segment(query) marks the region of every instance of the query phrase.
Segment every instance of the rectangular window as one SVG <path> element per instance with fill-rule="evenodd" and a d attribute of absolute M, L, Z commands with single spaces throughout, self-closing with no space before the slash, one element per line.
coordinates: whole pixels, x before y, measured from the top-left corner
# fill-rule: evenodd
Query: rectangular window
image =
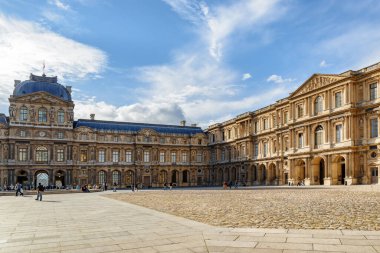
<path fill-rule="evenodd" d="M 22 107 L 20 110 L 20 121 L 27 121 L 28 115 L 28 109 L 26 107 Z"/>
<path fill-rule="evenodd" d="M 370 87 L 370 100 L 375 100 L 377 97 L 377 83 L 373 83 L 375 84 L 371 84 Z"/>
<path fill-rule="evenodd" d="M 116 163 L 119 162 L 119 151 L 113 151 L 112 154 L 112 162 Z"/>
<path fill-rule="evenodd" d="M 25 148 L 20 148 L 19 151 L 19 157 L 18 155 L 19 161 L 26 161 L 27 159 L 27 149 Z"/>
<path fill-rule="evenodd" d="M 268 143 L 264 143 L 264 157 L 267 157 L 268 147 Z"/>
<path fill-rule="evenodd" d="M 342 138 L 342 125 L 340 124 L 338 125 L 336 125 L 336 143 L 337 143 L 341 142 Z"/>
<path fill-rule="evenodd" d="M 132 151 L 126 151 L 126 161 L 127 163 L 131 163 L 132 161 Z"/>
<path fill-rule="evenodd" d="M 171 155 L 171 162 L 174 163 L 176 162 L 176 152 L 172 152 Z"/>
<path fill-rule="evenodd" d="M 41 108 L 40 110 L 39 108 L 38 115 L 38 121 L 41 122 L 47 122 L 47 112 L 45 108 Z"/>
<path fill-rule="evenodd" d="M 254 132 L 257 133 L 258 131 L 258 122 L 256 122 L 258 121 L 254 122 Z"/>
<path fill-rule="evenodd" d="M 113 140 L 114 142 L 118 142 L 119 139 L 118 136 L 114 136 Z"/>
<path fill-rule="evenodd" d="M 26 132 L 23 130 L 21 130 L 20 133 L 20 137 L 26 137 Z"/>
<path fill-rule="evenodd" d="M 222 135 L 222 141 L 226 140 L 225 139 L 225 132 L 223 130 Z"/>
<path fill-rule="evenodd" d="M 303 116 L 304 112 L 303 111 L 303 105 L 298 105 L 297 109 L 298 113 L 298 118 L 304 117 Z"/>
<path fill-rule="evenodd" d="M 165 152 L 160 152 L 160 163 L 165 163 Z"/>
<path fill-rule="evenodd" d="M 342 93 L 340 92 L 336 92 L 335 95 L 335 108 L 338 108 L 342 106 Z"/>
<path fill-rule="evenodd" d="M 221 160 L 224 161 L 225 159 L 225 150 L 222 150 L 221 155 Z"/>
<path fill-rule="evenodd" d="M 288 122 L 288 112 L 284 112 L 284 124 L 287 124 Z"/>
<path fill-rule="evenodd" d="M 144 160 L 143 160 L 145 163 L 150 162 L 150 152 L 148 151 L 144 151 Z"/>
<path fill-rule="evenodd" d="M 231 130 L 228 130 L 228 139 L 231 139 Z"/>
<path fill-rule="evenodd" d="M 277 123 L 275 114 L 273 117 L 273 127 L 276 127 Z"/>
<path fill-rule="evenodd" d="M 58 110 L 57 117 L 58 123 L 60 124 L 64 123 L 65 120 L 64 117 L 65 116 L 64 111 L 60 110 L 59 112 Z"/>
<path fill-rule="evenodd" d="M 254 155 L 257 156 L 258 156 L 259 151 L 258 144 L 259 143 L 255 143 L 254 146 Z"/>
<path fill-rule="evenodd" d="M 58 132 L 57 136 L 59 140 L 60 139 L 63 139 L 64 135 L 63 136 L 63 132 Z"/>
<path fill-rule="evenodd" d="M 197 162 L 202 162 L 202 154 L 203 153 L 199 152 L 197 154 Z"/>
<path fill-rule="evenodd" d="M 371 131 L 370 136 L 371 138 L 375 138 L 378 137 L 378 120 L 376 119 L 371 119 L 370 121 L 371 127 Z"/>
<path fill-rule="evenodd" d="M 64 149 L 58 149 L 57 152 L 57 162 L 63 162 L 64 160 Z"/>
<path fill-rule="evenodd" d="M 165 138 L 160 138 L 160 144 L 164 144 L 165 142 Z"/>
<path fill-rule="evenodd" d="M 105 162 L 105 151 L 103 150 L 99 150 L 98 159 L 98 161 L 102 163 Z"/>
<path fill-rule="evenodd" d="M 303 147 L 303 133 L 299 133 L 298 136 L 298 147 L 301 148 Z"/>
<path fill-rule="evenodd" d="M 182 154 L 182 162 L 185 163 L 187 162 L 187 153 L 185 152 L 183 153 Z"/>
<path fill-rule="evenodd" d="M 264 126 L 264 130 L 268 129 L 268 119 L 264 119 L 263 121 L 265 122 L 263 122 Z"/>

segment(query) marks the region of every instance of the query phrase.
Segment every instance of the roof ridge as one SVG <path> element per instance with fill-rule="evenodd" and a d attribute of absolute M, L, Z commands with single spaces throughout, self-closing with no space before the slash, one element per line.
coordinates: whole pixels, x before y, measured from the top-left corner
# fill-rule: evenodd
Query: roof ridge
<path fill-rule="evenodd" d="M 129 122 L 115 121 L 99 120 L 83 119 L 79 119 L 75 122 L 81 122 L 79 121 L 86 122 L 103 123 L 107 123 L 126 124 L 139 125 L 154 126 L 173 127 L 184 128 L 201 129 L 200 127 L 196 126 L 190 126 L 172 125 L 155 123 Z"/>

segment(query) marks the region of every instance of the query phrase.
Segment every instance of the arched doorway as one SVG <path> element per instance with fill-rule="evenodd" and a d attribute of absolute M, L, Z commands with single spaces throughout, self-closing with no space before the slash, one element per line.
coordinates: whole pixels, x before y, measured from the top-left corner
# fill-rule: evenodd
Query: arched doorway
<path fill-rule="evenodd" d="M 188 170 L 184 170 L 182 173 L 182 183 L 189 183 L 190 181 L 190 174 Z"/>
<path fill-rule="evenodd" d="M 222 185 L 224 181 L 224 176 L 223 169 L 219 168 L 217 172 L 217 183 L 218 185 Z"/>
<path fill-rule="evenodd" d="M 64 179 L 65 174 L 64 171 L 60 170 L 58 170 L 55 174 L 55 178 L 54 183 L 57 188 L 61 188 L 65 186 Z"/>
<path fill-rule="evenodd" d="M 235 167 L 234 166 L 231 170 L 231 181 L 234 182 L 237 180 L 237 171 Z"/>
<path fill-rule="evenodd" d="M 265 186 L 267 177 L 266 169 L 266 166 L 263 164 L 262 163 L 259 167 L 258 174 L 259 174 L 258 176 L 258 180 L 260 184 L 264 184 Z"/>
<path fill-rule="evenodd" d="M 127 187 L 133 187 L 131 186 L 135 184 L 134 175 L 134 171 L 130 170 L 129 169 L 126 173 L 126 182 L 125 182 Z"/>
<path fill-rule="evenodd" d="M 346 173 L 345 162 L 345 158 L 341 156 L 337 156 L 334 160 L 332 167 L 332 184 L 339 185 L 344 185 L 345 181 Z"/>
<path fill-rule="evenodd" d="M 276 176 L 277 178 L 276 171 L 276 165 L 273 163 L 272 162 L 269 166 L 268 173 L 268 177 L 270 185 L 271 184 L 275 184 L 276 182 Z"/>
<path fill-rule="evenodd" d="M 19 183 L 23 185 L 29 184 L 28 183 L 28 173 L 26 171 L 22 170 L 18 172 L 17 177 L 17 183 Z"/>
<path fill-rule="evenodd" d="M 173 170 L 172 173 L 171 179 L 171 183 L 173 183 L 177 184 L 178 182 L 178 171 L 177 170 Z"/>
<path fill-rule="evenodd" d="M 49 176 L 47 172 L 45 171 L 37 171 L 35 175 L 35 189 L 40 183 L 45 187 L 47 187 L 49 184 Z"/>
<path fill-rule="evenodd" d="M 257 166 L 254 165 L 250 166 L 250 167 L 248 171 L 248 179 L 247 177 L 248 182 L 246 182 L 250 185 L 253 185 L 256 180 L 257 180 L 256 171 L 256 167 Z"/>
<path fill-rule="evenodd" d="M 296 164 L 295 169 L 295 184 L 300 184 L 304 181 L 306 176 L 305 165 L 305 161 L 303 160 L 297 160 L 295 164 Z"/>
<path fill-rule="evenodd" d="M 312 166 L 313 184 L 315 184 L 324 185 L 325 171 L 325 162 L 323 158 L 319 157 L 315 157 L 312 161 Z"/>
<path fill-rule="evenodd" d="M 112 172 L 112 185 L 116 185 L 120 186 L 121 173 L 118 171 L 116 170 Z"/>

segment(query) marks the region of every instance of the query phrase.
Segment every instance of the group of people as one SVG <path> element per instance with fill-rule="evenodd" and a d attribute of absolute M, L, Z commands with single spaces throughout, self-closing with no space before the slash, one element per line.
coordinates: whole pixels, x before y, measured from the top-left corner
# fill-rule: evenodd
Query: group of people
<path fill-rule="evenodd" d="M 172 183 L 164 183 L 164 190 L 168 190 L 166 189 L 172 190 L 173 187 L 177 185 L 176 184 L 171 182 Z"/>
<path fill-rule="evenodd" d="M 238 180 L 234 181 L 236 182 L 231 182 L 233 181 L 228 182 L 224 181 L 223 184 L 223 188 L 224 190 L 228 189 L 229 186 L 229 189 L 232 189 L 233 186 L 236 190 L 238 188 L 239 184 Z"/>

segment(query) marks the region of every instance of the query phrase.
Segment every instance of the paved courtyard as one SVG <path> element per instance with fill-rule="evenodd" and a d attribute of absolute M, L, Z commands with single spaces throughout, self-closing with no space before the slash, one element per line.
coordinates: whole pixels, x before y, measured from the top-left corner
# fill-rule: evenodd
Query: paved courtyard
<path fill-rule="evenodd" d="M 134 194 L 125 194 L 109 195 L 114 198 L 160 211 L 216 226 L 235 227 L 276 228 L 301 229 L 347 229 L 370 230 L 380 230 L 380 191 L 367 191 L 371 186 L 356 186 L 354 187 L 324 187 L 315 188 L 307 187 L 256 188 L 247 190 L 242 189 L 224 190 L 203 190 L 147 191 Z"/>
<path fill-rule="evenodd" d="M 45 195 L 43 202 L 35 201 L 33 196 L 19 197 L 10 196 L 0 197 L 0 252 L 129 252 L 278 252 L 380 252 L 380 231 L 331 230 L 279 229 L 247 228 L 228 228 L 216 227 L 116 200 L 111 199 L 103 196 L 108 194 L 115 195 L 111 192 L 105 193 L 73 194 Z"/>

